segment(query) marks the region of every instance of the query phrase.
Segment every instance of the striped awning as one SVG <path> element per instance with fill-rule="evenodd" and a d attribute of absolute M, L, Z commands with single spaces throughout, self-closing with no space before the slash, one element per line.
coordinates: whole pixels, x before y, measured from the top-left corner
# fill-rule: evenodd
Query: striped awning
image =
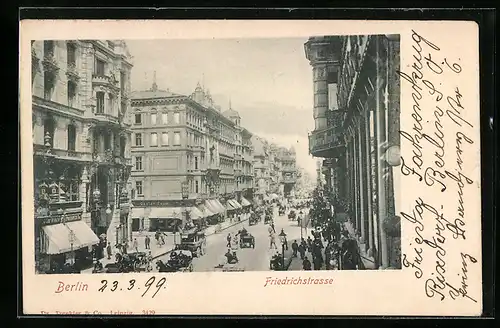
<path fill-rule="evenodd" d="M 191 207 L 188 209 L 190 214 L 190 218 L 193 220 L 198 220 L 204 217 L 203 213 L 196 207 Z"/>
<path fill-rule="evenodd" d="M 52 225 L 44 226 L 43 230 L 46 237 L 47 244 L 45 245 L 45 253 L 52 255 L 65 253 L 100 243 L 99 242 L 99 238 L 84 221 L 72 221 L 74 222 L 63 223 Z"/>
<path fill-rule="evenodd" d="M 236 201 L 238 200 L 232 199 L 228 201 L 234 206 L 232 207 L 235 207 L 237 209 L 239 209 L 243 207 L 240 205 L 241 204 Z"/>
<path fill-rule="evenodd" d="M 233 205 L 229 199 L 226 203 L 226 209 L 229 211 L 236 210 L 236 206 L 235 208 L 234 203 Z"/>
<path fill-rule="evenodd" d="M 215 203 L 214 200 L 205 200 L 205 205 L 212 213 L 217 214 L 221 213 L 225 210 L 221 210 Z"/>
<path fill-rule="evenodd" d="M 205 218 L 208 217 L 215 215 L 215 213 L 214 213 L 208 209 L 205 205 L 201 204 L 197 206 L 198 210 L 200 210 Z"/>
<path fill-rule="evenodd" d="M 226 210 L 224 206 L 222 204 L 218 199 L 214 199 L 213 201 L 216 206 L 217 206 L 221 213 L 222 213 Z"/>

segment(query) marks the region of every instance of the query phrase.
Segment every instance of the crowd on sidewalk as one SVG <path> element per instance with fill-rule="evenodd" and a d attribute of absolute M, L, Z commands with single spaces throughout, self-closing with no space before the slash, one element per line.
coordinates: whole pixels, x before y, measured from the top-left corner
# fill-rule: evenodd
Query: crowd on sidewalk
<path fill-rule="evenodd" d="M 349 222 L 343 224 L 339 224 L 339 229 L 338 233 L 330 234 L 323 233 L 317 230 L 311 230 L 311 234 L 307 238 L 303 238 L 299 241 L 295 240 L 291 245 L 293 253 L 292 254 L 293 259 L 288 270 L 361 270 L 365 268 L 353 230 Z"/>

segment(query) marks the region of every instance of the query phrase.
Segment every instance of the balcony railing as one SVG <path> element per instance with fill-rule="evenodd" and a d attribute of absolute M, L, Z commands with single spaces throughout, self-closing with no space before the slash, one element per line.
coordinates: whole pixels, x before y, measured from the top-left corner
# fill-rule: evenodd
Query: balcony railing
<path fill-rule="evenodd" d="M 309 136 L 309 149 L 310 153 L 314 156 L 321 157 L 321 152 L 330 151 L 344 146 L 344 141 L 342 132 L 342 128 L 332 127 L 324 130 L 318 131 L 313 131 Z"/>
<path fill-rule="evenodd" d="M 32 96 L 32 99 L 33 105 L 47 109 L 53 109 L 67 113 L 73 114 L 76 115 L 83 115 L 84 111 L 84 110 L 79 109 L 58 103 L 48 100 L 36 96 Z"/>
<path fill-rule="evenodd" d="M 104 122 L 118 124 L 119 122 L 118 116 L 111 114 L 107 113 L 95 112 L 94 115 L 99 121 L 103 121 Z"/>
<path fill-rule="evenodd" d="M 73 63 L 68 63 L 66 74 L 70 80 L 75 81 L 75 82 L 79 80 L 80 79 L 75 62 L 71 62 Z"/>

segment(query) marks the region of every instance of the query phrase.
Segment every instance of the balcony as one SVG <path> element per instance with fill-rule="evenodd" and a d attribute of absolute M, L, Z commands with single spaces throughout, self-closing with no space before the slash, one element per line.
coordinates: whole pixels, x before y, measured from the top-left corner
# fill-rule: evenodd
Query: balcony
<path fill-rule="evenodd" d="M 118 82 L 114 76 L 113 74 L 108 75 L 100 74 L 93 74 L 92 77 L 92 82 L 93 86 L 103 86 L 110 87 L 114 89 L 119 90 L 120 87 Z"/>
<path fill-rule="evenodd" d="M 68 63 L 68 68 L 67 66 L 66 74 L 68 78 L 69 79 L 74 82 L 78 82 L 80 78 L 76 65 L 76 63 L 72 62 L 74 63 Z"/>
<path fill-rule="evenodd" d="M 243 159 L 242 154 L 236 153 L 234 155 L 234 159 L 237 160 L 241 160 Z"/>
<path fill-rule="evenodd" d="M 59 65 L 55 57 L 53 52 L 47 52 L 44 56 L 42 63 L 43 67 L 45 72 L 56 73 L 59 69 Z"/>
<path fill-rule="evenodd" d="M 341 149 L 345 146 L 345 142 L 343 137 L 342 128 L 336 127 L 332 127 L 319 131 L 312 131 L 309 137 L 309 152 L 315 157 L 321 157 L 326 158 L 334 156 L 337 151 Z"/>
<path fill-rule="evenodd" d="M 88 162 L 92 161 L 92 157 L 91 153 L 86 152 L 82 152 L 70 150 L 60 149 L 51 148 L 43 145 L 33 145 L 33 152 L 35 156 L 42 156 L 51 157 L 63 160 L 77 161 Z"/>
<path fill-rule="evenodd" d="M 67 113 L 80 116 L 84 114 L 83 110 L 72 107 L 58 103 L 38 97 L 33 95 L 32 98 L 32 102 L 34 106 L 53 111 Z"/>
<path fill-rule="evenodd" d="M 240 169 L 234 169 L 234 175 L 235 177 L 239 177 L 244 175 L 242 170 Z"/>
<path fill-rule="evenodd" d="M 101 112 L 96 112 L 95 111 L 94 116 L 98 121 L 106 123 L 118 124 L 119 122 L 119 118 L 115 115 L 107 113 Z"/>

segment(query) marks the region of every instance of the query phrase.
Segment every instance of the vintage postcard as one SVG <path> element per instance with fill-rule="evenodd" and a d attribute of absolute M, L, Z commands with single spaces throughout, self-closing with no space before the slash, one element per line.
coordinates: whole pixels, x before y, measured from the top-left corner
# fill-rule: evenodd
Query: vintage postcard
<path fill-rule="evenodd" d="M 478 25 L 456 21 L 132 21 L 66 21 L 22 20 L 20 42 L 22 193 L 22 264 L 23 310 L 25 314 L 96 315 L 434 315 L 478 316 L 482 310 Z"/>

